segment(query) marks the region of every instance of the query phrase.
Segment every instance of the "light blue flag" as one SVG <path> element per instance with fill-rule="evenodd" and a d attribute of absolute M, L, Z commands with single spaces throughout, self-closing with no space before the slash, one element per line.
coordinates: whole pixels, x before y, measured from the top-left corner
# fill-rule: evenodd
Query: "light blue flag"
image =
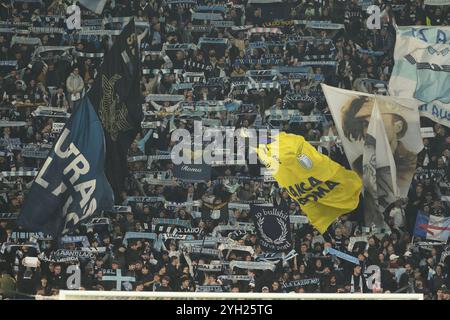
<path fill-rule="evenodd" d="M 411 98 L 412 103 L 417 104 L 421 116 L 424 116 L 445 126 L 450 127 L 450 105 L 448 84 L 450 81 L 450 64 L 449 60 L 450 54 L 450 27 L 438 27 L 406 26 L 397 28 L 397 33 L 394 54 L 394 66 L 389 84 L 389 95 L 405 98 Z"/>

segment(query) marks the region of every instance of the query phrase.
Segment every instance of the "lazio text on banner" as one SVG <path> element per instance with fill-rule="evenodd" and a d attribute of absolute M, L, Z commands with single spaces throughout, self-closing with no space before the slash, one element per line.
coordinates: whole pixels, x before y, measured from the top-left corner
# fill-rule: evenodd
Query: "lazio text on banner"
<path fill-rule="evenodd" d="M 26 198 L 17 223 L 30 231 L 42 232 L 55 237 L 68 232 L 78 223 L 85 220 L 98 210 L 112 210 L 114 200 L 112 190 L 107 180 L 104 172 L 105 152 L 104 135 L 100 121 L 87 97 L 85 97 L 76 105 L 76 109 L 66 125 L 35 180 Z"/>
<path fill-rule="evenodd" d="M 260 145 L 257 152 L 262 162 L 270 169 L 273 176 L 280 186 L 286 189 L 290 196 L 300 204 L 302 209 L 307 215 L 311 223 L 323 234 L 328 227 L 337 217 L 350 212 L 356 208 L 359 202 L 359 197 L 362 187 L 362 181 L 355 172 L 346 169 L 326 156 L 320 153 L 301 136 L 285 133 L 283 132 L 273 138 L 272 142 L 266 146 Z"/>
<path fill-rule="evenodd" d="M 391 96 L 395 96 L 414 99 L 418 105 L 421 116 L 427 117 L 445 126 L 450 127 L 450 64 L 449 60 L 450 54 L 450 27 L 420 27 L 410 26 L 408 27 L 398 27 L 394 55 L 395 62 L 389 84 L 389 92 Z"/>

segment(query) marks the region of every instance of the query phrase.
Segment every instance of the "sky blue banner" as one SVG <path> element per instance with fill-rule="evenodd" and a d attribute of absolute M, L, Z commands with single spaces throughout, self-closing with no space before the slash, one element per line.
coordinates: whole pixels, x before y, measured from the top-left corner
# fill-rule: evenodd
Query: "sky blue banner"
<path fill-rule="evenodd" d="M 345 260 L 358 265 L 360 264 L 359 260 L 355 257 L 340 251 L 333 248 L 327 248 L 326 247 L 325 252 L 329 254 L 334 255 L 337 257 Z"/>
<path fill-rule="evenodd" d="M 450 27 L 434 27 L 411 26 L 407 27 L 398 27 L 397 32 L 397 36 L 394 53 L 394 66 L 389 84 L 389 95 L 412 99 L 417 105 L 421 116 L 424 116 L 445 126 L 450 127 L 450 64 L 449 60 L 450 56 Z"/>

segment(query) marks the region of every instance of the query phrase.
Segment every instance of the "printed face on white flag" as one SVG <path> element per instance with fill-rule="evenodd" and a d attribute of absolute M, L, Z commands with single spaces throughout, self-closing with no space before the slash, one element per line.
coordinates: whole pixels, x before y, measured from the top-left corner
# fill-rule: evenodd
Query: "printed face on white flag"
<path fill-rule="evenodd" d="M 399 197 L 406 197 L 415 171 L 418 153 L 422 150 L 423 146 L 420 130 L 419 114 L 418 110 L 407 103 L 411 99 L 404 99 L 391 97 L 377 96 L 378 109 L 383 123 L 387 141 L 391 150 L 396 169 L 396 181 Z M 375 100 L 375 96 L 369 94 L 336 88 L 322 84 L 322 88 L 326 98 L 345 152 L 351 166 L 362 178 L 363 171 L 363 159 L 364 147 Z M 383 155 L 375 155 L 380 158 L 378 163 L 390 164 L 390 160 Z"/>

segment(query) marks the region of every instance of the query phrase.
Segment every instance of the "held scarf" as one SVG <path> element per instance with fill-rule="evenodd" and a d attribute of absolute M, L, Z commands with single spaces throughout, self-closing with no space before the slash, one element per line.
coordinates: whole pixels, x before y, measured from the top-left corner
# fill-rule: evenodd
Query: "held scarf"
<path fill-rule="evenodd" d="M 176 229 L 176 233 L 181 234 L 199 235 L 202 231 L 202 229 L 197 227 L 196 228 L 190 227 L 192 228 L 186 227 L 182 228 L 178 227 Z"/>
<path fill-rule="evenodd" d="M 282 288 L 284 289 L 288 289 L 296 287 L 304 286 L 309 285 L 319 285 L 320 283 L 320 279 L 318 278 L 307 278 L 309 279 L 304 279 L 294 280 L 287 282 L 283 283 Z"/>
<path fill-rule="evenodd" d="M 173 233 L 172 234 L 168 233 L 164 233 L 160 235 L 160 239 L 161 239 L 164 241 L 171 239 L 178 240 L 190 240 L 195 238 L 191 235 L 184 235 Z"/>
<path fill-rule="evenodd" d="M 38 258 L 42 261 L 52 263 L 66 263 L 71 264 L 80 262 L 78 261 L 80 260 L 76 257 L 66 257 L 54 258 L 56 257 L 42 255 Z"/>
<path fill-rule="evenodd" d="M 286 254 L 284 252 L 268 253 L 262 253 L 257 255 L 256 260 L 258 261 L 262 261 L 271 262 L 275 263 L 281 260 L 282 260 L 283 264 L 288 261 L 292 259 L 299 254 L 294 251 L 296 250 L 293 250 Z"/>
<path fill-rule="evenodd" d="M 218 242 L 225 242 L 228 240 L 220 240 L 222 239 L 226 239 L 228 238 L 209 237 L 205 237 L 205 239 L 201 240 L 185 240 L 180 242 L 181 246 L 182 245 L 190 246 L 188 245 L 194 246 L 213 247 L 215 247 Z"/>
<path fill-rule="evenodd" d="M 127 197 L 126 202 L 126 204 L 131 203 L 129 202 L 144 203 L 163 202 L 164 202 L 166 198 L 162 197 L 148 197 L 140 196 L 136 196 L 134 197 Z"/>
<path fill-rule="evenodd" d="M 0 213 L 0 219 L 3 220 L 16 220 L 18 216 L 18 214 L 16 213 Z"/>
<path fill-rule="evenodd" d="M 357 265 L 361 264 L 360 263 L 359 259 L 355 257 L 340 251 L 333 248 L 326 248 L 324 251 L 325 254 L 330 254 L 355 264 Z"/>
<path fill-rule="evenodd" d="M 215 237 L 223 231 L 228 231 L 243 230 L 251 232 L 254 232 L 254 227 L 253 223 L 237 223 L 239 224 L 231 225 L 218 225 L 217 228 L 216 226 L 212 232 L 212 236 Z"/>
<path fill-rule="evenodd" d="M 348 246 L 347 250 L 350 252 L 352 252 L 353 248 L 355 243 L 360 242 L 366 242 L 366 251 L 368 247 L 368 236 L 360 236 L 358 237 L 350 237 Z"/>
<path fill-rule="evenodd" d="M 224 280 L 235 281 L 251 281 L 252 279 L 253 278 L 247 275 L 221 275 L 217 278 L 222 281 Z"/>
<path fill-rule="evenodd" d="M 219 258 L 220 259 L 222 255 L 220 250 L 208 248 L 206 248 L 199 246 L 193 246 L 189 245 L 184 247 L 187 253 L 192 254 L 198 254 L 210 256 Z"/>
<path fill-rule="evenodd" d="M 274 271 L 276 267 L 276 265 L 270 262 L 265 262 L 245 261 L 237 261 L 233 260 L 235 261 L 231 261 L 229 265 L 231 270 L 235 268 L 245 269 L 254 270 L 269 270 Z"/>
<path fill-rule="evenodd" d="M 93 259 L 97 256 L 94 252 L 90 252 L 81 250 L 57 249 L 59 250 L 54 251 L 51 256 L 57 259 L 64 258 L 73 257 L 79 259 L 79 258 L 88 259 Z"/>
<path fill-rule="evenodd" d="M 191 228 L 191 221 L 189 220 L 174 219 L 162 218 L 153 218 L 152 220 L 152 224 L 157 225 L 174 225 L 183 227 L 187 228 Z"/>
<path fill-rule="evenodd" d="M 61 238 L 61 243 L 65 244 L 68 243 L 77 243 L 81 242 L 84 248 L 85 247 L 89 247 L 89 241 L 87 237 L 88 236 L 70 236 L 66 235 Z"/>
<path fill-rule="evenodd" d="M 228 291 L 229 287 L 225 287 L 220 285 L 203 285 L 201 286 L 197 286 L 196 288 L 196 292 L 224 292 Z M 225 289 L 226 291 L 223 290 Z"/>
<path fill-rule="evenodd" d="M 158 237 L 156 233 L 144 232 L 126 232 L 122 242 L 124 245 L 128 245 L 128 239 L 147 239 L 156 241 Z"/>
<path fill-rule="evenodd" d="M 113 207 L 113 211 L 107 212 L 109 211 L 103 211 L 106 213 L 131 213 L 131 207 L 129 206 L 122 206 L 116 205 Z"/>
<path fill-rule="evenodd" d="M 226 250 L 233 251 L 243 251 L 247 252 L 251 255 L 254 255 L 254 249 L 250 246 L 246 246 L 235 244 L 227 243 L 229 244 L 223 244 L 219 245 L 218 250 L 222 251 Z"/>
<path fill-rule="evenodd" d="M 4 60 L 0 61 L 0 66 L 6 66 L 13 67 L 17 67 L 18 63 L 17 60 Z"/>
<path fill-rule="evenodd" d="M 169 233 L 167 234 L 173 233 L 171 234 L 177 233 L 177 228 L 169 225 L 158 225 L 152 224 L 151 227 L 151 232 L 158 233 L 156 234 L 163 233 Z M 146 223 L 145 225 L 147 225 Z"/>
<path fill-rule="evenodd" d="M 202 265 L 198 265 L 197 268 L 198 271 L 209 272 L 222 272 L 224 267 L 223 264 L 200 264 Z"/>
<path fill-rule="evenodd" d="M 41 232 L 12 232 L 11 237 L 12 240 L 29 240 L 31 241 L 32 239 L 37 240 L 41 240 L 45 241 L 49 240 L 53 240 L 53 238 L 52 237 Z"/>

